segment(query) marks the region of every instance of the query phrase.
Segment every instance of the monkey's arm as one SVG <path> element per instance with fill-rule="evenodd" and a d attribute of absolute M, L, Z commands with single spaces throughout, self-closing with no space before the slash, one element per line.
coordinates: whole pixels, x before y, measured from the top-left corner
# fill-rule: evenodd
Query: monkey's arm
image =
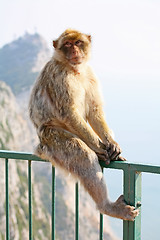
<path fill-rule="evenodd" d="M 90 112 L 88 117 L 88 121 L 91 126 L 96 133 L 100 138 L 104 144 L 107 144 L 108 142 L 109 141 L 114 143 L 115 142 L 112 137 L 110 133 L 111 132 L 105 120 L 104 114 L 103 111 L 100 106 L 93 106 L 92 110 Z"/>
<path fill-rule="evenodd" d="M 65 123 L 66 126 L 68 130 L 76 135 L 82 140 L 94 151 L 101 156 L 102 160 L 106 160 L 108 159 L 108 155 L 104 144 L 100 141 L 98 137 L 95 133 L 92 128 L 89 127 L 89 126 L 82 116 L 81 116 L 76 108 L 73 107 L 69 109 Z"/>
<path fill-rule="evenodd" d="M 87 117 L 87 119 L 93 129 L 100 138 L 105 145 L 108 152 L 111 160 L 113 160 L 117 159 L 117 157 L 121 159 L 119 160 L 124 160 L 123 158 L 118 155 L 121 153 L 121 149 L 117 142 L 113 140 L 112 135 L 111 137 L 111 132 L 105 120 L 102 104 L 101 97 L 99 90 L 99 88 L 98 81 L 91 68 L 89 66 L 88 70 L 90 86 L 88 91 L 90 97 L 88 101 L 89 101 L 89 107 L 90 105 L 89 113 Z"/>
<path fill-rule="evenodd" d="M 105 120 L 102 104 L 101 95 L 99 90 L 99 86 L 98 81 L 91 68 L 89 66 L 88 68 L 88 72 L 90 85 L 89 86 L 88 92 L 89 98 L 88 97 L 89 107 L 89 113 L 87 117 L 87 119 L 93 129 L 97 134 L 105 145 L 106 143 L 107 145 L 108 141 L 115 143 L 111 136 L 110 132 L 111 132 Z"/>
<path fill-rule="evenodd" d="M 121 152 L 121 149 L 118 143 L 115 141 L 113 139 L 110 132 L 111 132 L 105 120 L 104 114 L 102 109 L 100 108 L 102 107 L 94 107 L 90 114 L 88 118 L 88 120 L 90 124 L 93 129 L 97 134 L 105 145 L 107 150 L 109 154 L 110 159 L 113 160 L 117 159 L 118 156 L 118 160 L 125 160 L 123 157 L 119 156 Z"/>

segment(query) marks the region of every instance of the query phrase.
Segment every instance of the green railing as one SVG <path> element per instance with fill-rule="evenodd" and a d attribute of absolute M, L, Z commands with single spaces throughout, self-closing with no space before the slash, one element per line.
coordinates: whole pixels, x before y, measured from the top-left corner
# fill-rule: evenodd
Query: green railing
<path fill-rule="evenodd" d="M 141 206 L 141 173 L 144 172 L 160 174 L 160 166 L 145 165 L 139 164 L 135 164 L 127 162 L 120 162 L 116 161 L 118 162 L 113 162 L 108 166 L 105 165 L 104 162 L 100 162 L 102 168 L 108 168 L 119 169 L 123 170 L 123 176 L 124 196 L 127 203 L 137 207 L 137 208 Z M 6 201 L 6 240 L 10 240 L 9 225 L 9 180 L 8 182 L 9 176 L 9 170 L 8 166 L 10 160 L 14 159 L 23 160 L 28 160 L 28 200 L 29 222 L 29 240 L 33 240 L 32 233 L 32 184 L 31 180 L 32 168 L 32 161 L 39 161 L 48 162 L 41 159 L 29 153 L 24 153 L 5 151 L 0 151 L 0 158 L 5 159 L 5 167 Z M 141 214 L 136 218 L 134 222 L 127 221 L 123 221 L 123 240 L 141 240 Z M 55 190 L 55 170 L 52 166 L 52 232 L 51 239 L 55 240 Z M 75 188 L 75 240 L 79 240 L 79 198 L 78 183 L 76 183 Z M 100 214 L 100 223 L 99 236 L 99 240 L 103 240 L 103 215 Z"/>

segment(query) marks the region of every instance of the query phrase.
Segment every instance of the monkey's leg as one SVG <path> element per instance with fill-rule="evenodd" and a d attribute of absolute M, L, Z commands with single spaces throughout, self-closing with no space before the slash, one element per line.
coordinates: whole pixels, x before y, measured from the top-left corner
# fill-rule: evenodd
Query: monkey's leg
<path fill-rule="evenodd" d="M 43 158 L 50 160 L 54 164 L 58 165 L 69 172 L 73 175 L 78 178 L 95 202 L 100 212 L 108 215 L 126 220 L 133 220 L 138 214 L 138 210 L 135 210 L 135 208 L 128 205 L 124 202 L 123 195 L 117 201 L 113 203 L 109 201 L 107 193 L 107 189 L 101 168 L 99 164 L 98 158 L 94 151 L 93 151 L 81 140 L 75 136 L 68 132 L 61 129 L 46 128 L 41 136 L 41 144 L 38 146 L 36 154 Z"/>

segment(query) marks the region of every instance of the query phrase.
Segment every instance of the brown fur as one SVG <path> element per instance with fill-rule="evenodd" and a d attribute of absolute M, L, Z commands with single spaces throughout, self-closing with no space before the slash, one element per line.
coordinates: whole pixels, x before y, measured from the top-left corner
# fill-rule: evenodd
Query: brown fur
<path fill-rule="evenodd" d="M 91 196 L 97 205 L 97 207 L 101 212 L 111 216 L 127 220 L 133 220 L 138 213 L 134 208 L 125 204 L 122 196 L 114 203 L 110 202 L 107 195 L 107 191 L 100 165 L 99 164 L 98 157 L 105 161 L 114 160 L 118 157 L 121 152 L 119 145 L 112 139 L 109 128 L 105 120 L 102 107 L 102 103 L 99 91 L 98 82 L 90 67 L 87 64 L 90 53 L 91 37 L 74 30 L 68 29 L 56 40 L 52 42 L 55 48 L 54 56 L 45 66 L 36 82 L 31 95 L 29 107 L 30 115 L 31 119 L 37 130 L 40 142 L 36 150 L 36 154 L 41 157 L 50 160 L 52 164 L 57 165 L 66 170 L 79 179 L 85 188 Z M 88 126 L 87 120 L 91 124 Z"/>

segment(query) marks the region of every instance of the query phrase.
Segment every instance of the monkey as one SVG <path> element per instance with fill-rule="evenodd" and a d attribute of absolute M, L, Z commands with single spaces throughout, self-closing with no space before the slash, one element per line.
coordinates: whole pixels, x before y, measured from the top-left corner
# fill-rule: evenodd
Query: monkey
<path fill-rule="evenodd" d="M 140 212 L 133 206 L 127 205 L 122 194 L 114 203 L 110 201 L 108 195 L 107 188 L 99 161 L 99 159 L 105 161 L 107 165 L 114 160 L 125 160 L 120 156 L 121 149 L 118 143 L 112 138 L 110 129 L 106 122 L 103 109 L 103 103 L 101 99 L 101 95 L 99 89 L 99 83 L 88 62 L 91 50 L 91 35 L 85 34 L 73 29 L 66 29 L 57 39 L 53 41 L 54 53 L 51 59 L 46 64 L 42 70 L 32 90 L 29 103 L 29 112 L 31 120 L 37 131 L 39 139 L 39 143 L 35 150 L 35 154 L 41 158 L 49 160 L 53 165 L 61 168 L 74 176 L 84 187 L 96 204 L 97 209 L 103 214 L 118 218 L 125 220 L 133 221 Z"/>

